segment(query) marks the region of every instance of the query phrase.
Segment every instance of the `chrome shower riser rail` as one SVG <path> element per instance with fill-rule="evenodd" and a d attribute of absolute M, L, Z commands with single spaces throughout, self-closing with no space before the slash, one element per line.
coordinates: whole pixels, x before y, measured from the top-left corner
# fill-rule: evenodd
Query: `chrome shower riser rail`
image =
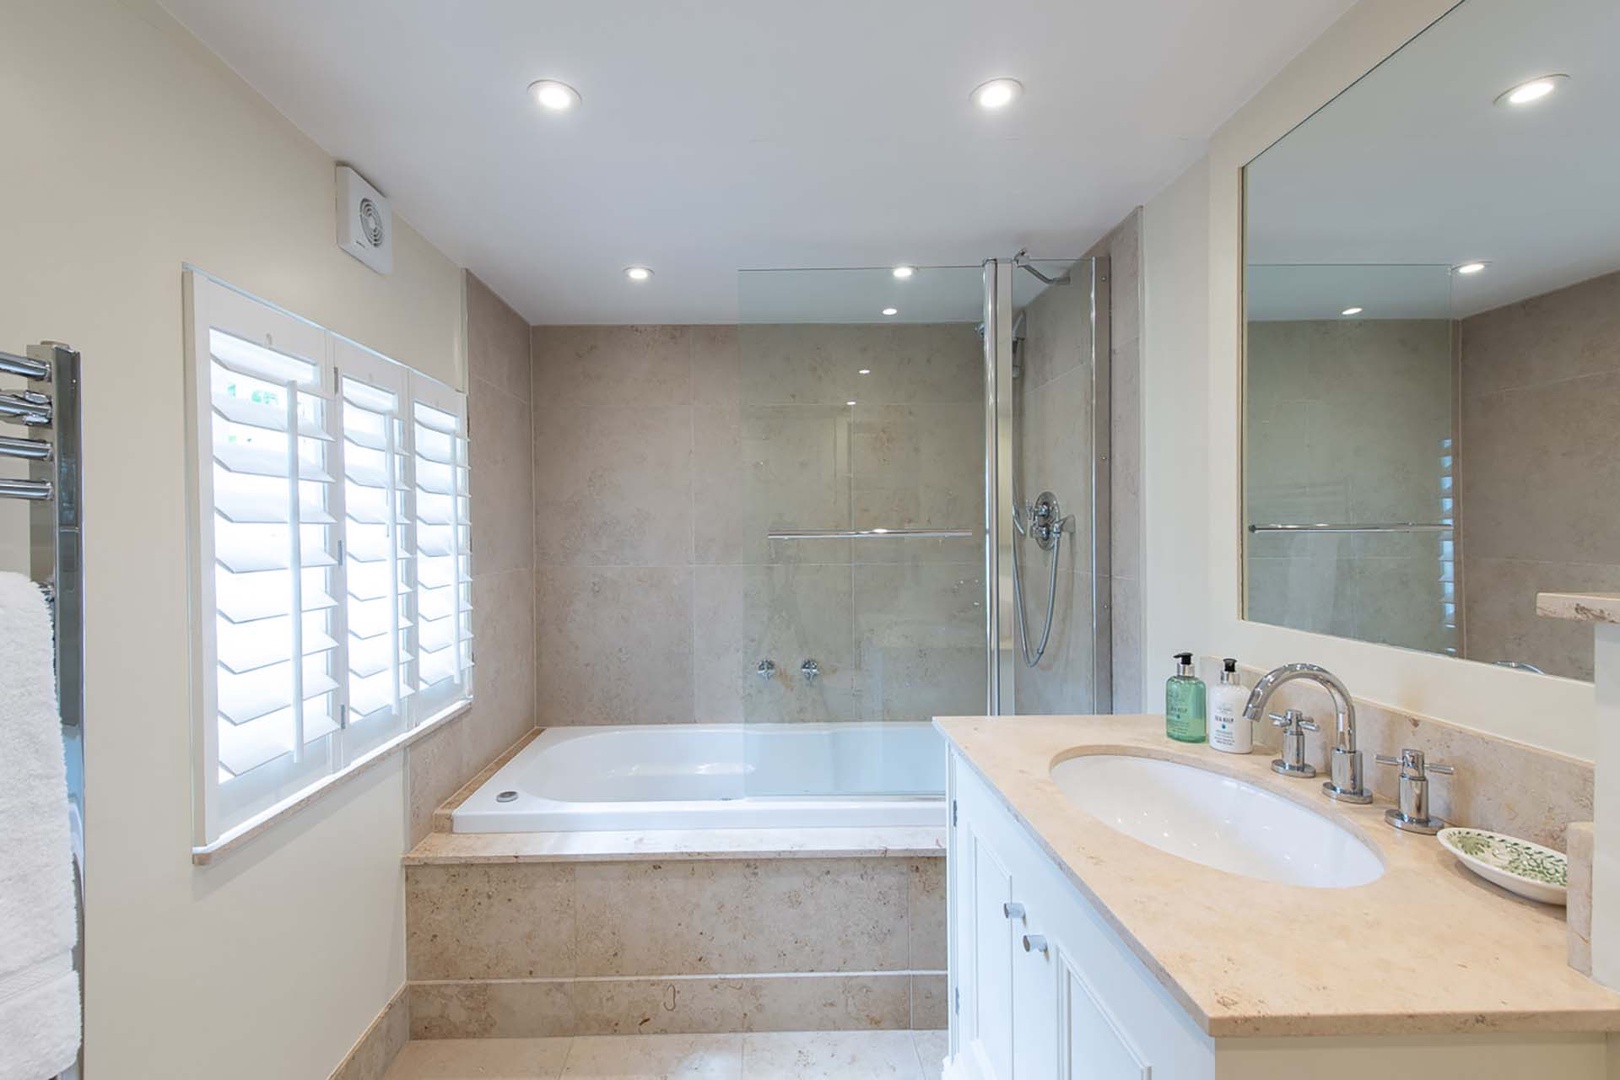
<path fill-rule="evenodd" d="M 885 529 L 879 528 L 866 530 L 816 530 L 774 531 L 767 533 L 767 539 L 774 540 L 859 539 L 919 538 L 928 539 L 972 538 L 977 534 L 972 529 Z"/>

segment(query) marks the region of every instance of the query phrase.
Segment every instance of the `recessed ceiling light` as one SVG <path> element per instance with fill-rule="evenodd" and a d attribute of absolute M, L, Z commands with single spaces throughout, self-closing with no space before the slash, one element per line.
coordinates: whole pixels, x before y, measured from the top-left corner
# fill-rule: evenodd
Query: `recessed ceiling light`
<path fill-rule="evenodd" d="M 539 105 L 551 111 L 568 111 L 578 106 L 581 100 L 579 92 L 572 87 L 557 80 L 543 79 L 530 84 L 529 90 Z"/>
<path fill-rule="evenodd" d="M 868 375 L 871 373 L 871 369 L 867 368 L 857 370 L 859 375 Z"/>
<path fill-rule="evenodd" d="M 1010 78 L 998 78 L 986 82 L 975 88 L 970 96 L 974 103 L 982 108 L 990 110 L 1000 109 L 1017 100 L 1023 92 L 1023 86 L 1018 80 Z"/>
<path fill-rule="evenodd" d="M 1343 310 L 1341 313 L 1344 316 L 1354 316 L 1362 313 L 1364 309 L 1358 306 L 1353 306 Z"/>
<path fill-rule="evenodd" d="M 881 314 L 885 316 L 893 316 L 898 314 L 898 310 L 892 306 L 882 309 Z"/>
<path fill-rule="evenodd" d="M 1524 106 L 1540 100 L 1550 95 L 1558 89 L 1562 83 L 1568 81 L 1569 76 L 1564 74 L 1552 74 L 1526 81 L 1506 90 L 1495 99 L 1496 105 Z"/>
<path fill-rule="evenodd" d="M 645 282 L 653 276 L 653 271 L 649 268 L 642 266 L 631 266 L 624 269 L 624 273 L 627 278 L 634 282 Z"/>
<path fill-rule="evenodd" d="M 1487 264 L 1482 261 L 1474 261 L 1461 264 L 1455 267 L 1455 273 L 1462 275 L 1471 275 L 1476 274 L 1482 271 L 1486 268 Z"/>
<path fill-rule="evenodd" d="M 909 279 L 915 274 L 915 268 L 911 266 L 901 265 L 893 268 L 892 273 L 894 278 L 904 280 Z"/>

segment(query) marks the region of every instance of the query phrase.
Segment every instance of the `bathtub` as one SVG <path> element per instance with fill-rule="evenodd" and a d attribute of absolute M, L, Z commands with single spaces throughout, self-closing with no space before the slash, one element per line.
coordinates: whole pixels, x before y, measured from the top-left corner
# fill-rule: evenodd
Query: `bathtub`
<path fill-rule="evenodd" d="M 546 728 L 452 812 L 453 831 L 460 833 L 944 825 L 945 745 L 930 723 L 861 723 L 818 724 L 590 726 Z"/>

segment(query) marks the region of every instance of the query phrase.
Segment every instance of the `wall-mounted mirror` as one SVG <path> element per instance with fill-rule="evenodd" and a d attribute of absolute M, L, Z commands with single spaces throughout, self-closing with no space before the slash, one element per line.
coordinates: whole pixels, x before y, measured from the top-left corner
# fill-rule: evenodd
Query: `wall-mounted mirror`
<path fill-rule="evenodd" d="M 1589 627 L 1535 616 L 1537 591 L 1620 592 L 1620 136 L 1619 5 L 1612 0 L 1467 0 L 1249 164 L 1245 173 L 1244 604 L 1250 620 L 1591 680 L 1593 644 Z"/>

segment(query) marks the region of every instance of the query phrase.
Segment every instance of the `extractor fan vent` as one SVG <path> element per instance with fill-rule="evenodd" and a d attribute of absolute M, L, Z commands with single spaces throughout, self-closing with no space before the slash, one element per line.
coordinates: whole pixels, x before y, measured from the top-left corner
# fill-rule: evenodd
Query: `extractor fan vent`
<path fill-rule="evenodd" d="M 337 168 L 337 213 L 339 246 L 377 272 L 387 274 L 392 270 L 392 245 L 391 210 L 385 197 L 354 170 L 345 165 Z"/>

